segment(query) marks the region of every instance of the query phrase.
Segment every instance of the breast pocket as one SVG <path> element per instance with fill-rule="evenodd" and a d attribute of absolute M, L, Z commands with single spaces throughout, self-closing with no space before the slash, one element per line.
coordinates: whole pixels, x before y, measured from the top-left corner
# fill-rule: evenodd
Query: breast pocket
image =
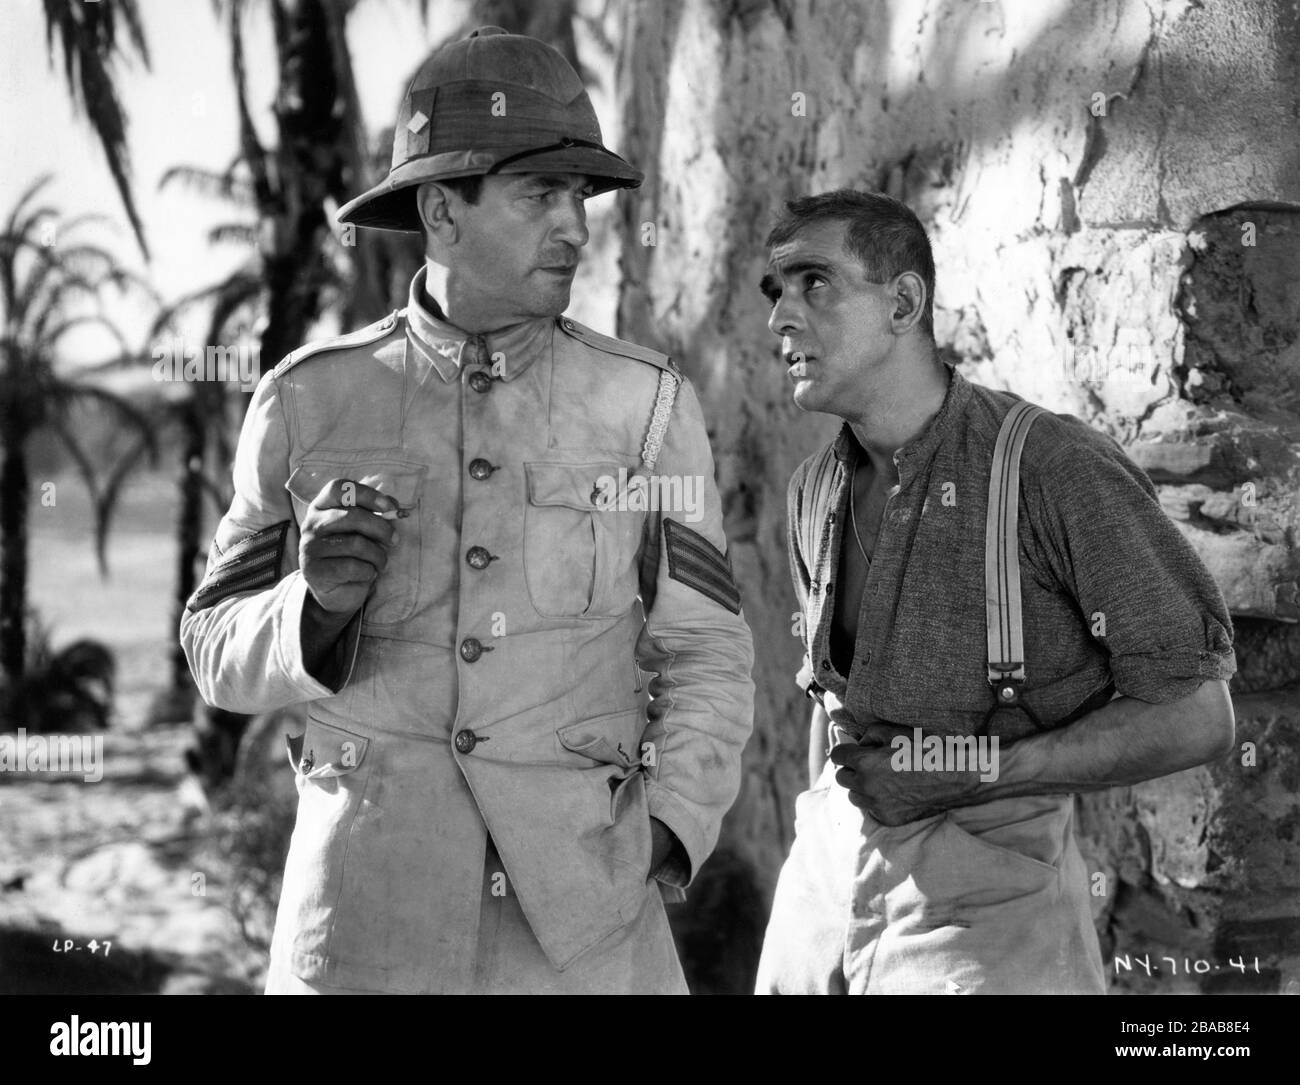
<path fill-rule="evenodd" d="M 289 477 L 286 487 L 294 499 L 295 513 L 300 524 L 308 506 L 328 483 L 335 479 L 347 479 L 370 486 L 395 499 L 410 514 L 392 522 L 396 530 L 396 545 L 390 549 L 387 562 L 367 601 L 364 620 L 366 626 L 386 626 L 405 621 L 415 612 L 419 599 L 422 553 L 422 518 L 420 505 L 427 466 L 409 461 L 376 458 L 372 455 L 361 453 L 354 455 L 340 454 L 304 457 Z"/>
<path fill-rule="evenodd" d="M 580 463 L 525 462 L 528 496 L 524 528 L 524 568 L 530 598 L 536 611 L 544 617 L 577 618 L 605 618 L 621 616 L 631 607 L 636 595 L 636 559 L 645 510 L 627 506 L 626 493 L 619 490 L 621 464 L 606 462 Z"/>

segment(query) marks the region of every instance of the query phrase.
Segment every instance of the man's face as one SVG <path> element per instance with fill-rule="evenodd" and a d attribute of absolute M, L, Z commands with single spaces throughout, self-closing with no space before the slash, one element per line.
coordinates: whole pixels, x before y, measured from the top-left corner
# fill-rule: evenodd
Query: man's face
<path fill-rule="evenodd" d="M 862 264 L 844 248 L 845 223 L 831 221 L 810 223 L 792 239 L 772 248 L 761 288 L 773 308 L 767 326 L 782 339 L 782 354 L 794 387 L 793 400 L 802 410 L 827 412 L 846 417 L 861 414 L 866 404 L 879 395 L 884 377 L 883 364 L 895 342 L 891 327 L 892 300 L 888 286 L 867 282 Z"/>
<path fill-rule="evenodd" d="M 477 204 L 468 204 L 454 196 L 453 215 L 458 229 L 456 243 L 447 253 L 461 307 L 473 312 L 482 326 L 502 326 L 532 318 L 557 316 L 567 308 L 581 248 L 588 241 L 584 200 L 590 195 L 591 185 L 582 175 L 530 173 L 485 176 Z"/>

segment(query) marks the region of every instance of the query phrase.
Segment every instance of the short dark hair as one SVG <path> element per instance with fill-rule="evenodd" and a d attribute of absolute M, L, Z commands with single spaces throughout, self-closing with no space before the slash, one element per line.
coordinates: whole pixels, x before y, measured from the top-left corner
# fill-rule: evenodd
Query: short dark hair
<path fill-rule="evenodd" d="M 933 302 L 935 271 L 930 241 L 919 219 L 906 205 L 882 193 L 840 189 L 790 201 L 765 241 L 768 249 L 788 241 L 809 224 L 827 221 L 846 222 L 845 249 L 861 263 L 869 282 L 884 283 L 909 270 L 920 276 L 926 287 L 926 298 L 922 318 L 922 330 L 933 340 Z"/>
<path fill-rule="evenodd" d="M 476 205 L 481 196 L 483 184 L 483 175 L 472 175 L 464 177 L 436 180 L 437 184 L 455 193 L 468 204 Z M 420 231 L 423 244 L 427 251 L 428 241 L 428 230 L 420 216 Z M 418 192 L 423 185 L 433 182 L 422 182 L 413 198 L 418 200 Z"/>
<path fill-rule="evenodd" d="M 437 183 L 455 193 L 468 204 L 476 205 L 481 195 L 483 180 L 483 175 L 473 175 L 448 179 L 438 179 Z"/>

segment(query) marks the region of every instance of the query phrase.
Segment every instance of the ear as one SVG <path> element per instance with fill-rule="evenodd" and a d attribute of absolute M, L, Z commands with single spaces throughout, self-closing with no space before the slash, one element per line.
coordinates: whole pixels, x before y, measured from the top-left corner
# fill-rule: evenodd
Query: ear
<path fill-rule="evenodd" d="M 892 285 L 892 293 L 894 308 L 891 318 L 891 325 L 895 334 L 903 335 L 920 326 L 927 301 L 927 291 L 923 280 L 917 273 L 908 271 L 897 276 Z"/>
<path fill-rule="evenodd" d="M 454 193 L 433 181 L 420 183 L 416 195 L 419 214 L 425 232 L 426 246 L 438 242 L 445 245 L 454 243 L 458 235 L 458 229 L 453 213 Z"/>

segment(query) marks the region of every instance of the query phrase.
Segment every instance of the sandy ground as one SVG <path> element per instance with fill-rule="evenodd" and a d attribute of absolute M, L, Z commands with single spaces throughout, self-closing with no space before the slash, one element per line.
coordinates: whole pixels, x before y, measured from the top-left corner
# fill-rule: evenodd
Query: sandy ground
<path fill-rule="evenodd" d="M 235 992 L 260 990 L 264 959 L 243 937 L 229 905 L 229 869 L 214 842 L 216 825 L 195 782 L 185 772 L 182 756 L 190 737 L 185 725 L 144 730 L 145 713 L 155 693 L 166 684 L 175 557 L 171 528 L 175 499 L 172 479 L 159 475 L 143 477 L 128 491 L 110 542 L 110 580 L 99 579 L 89 538 L 88 504 L 74 479 L 56 479 L 55 507 L 31 509 L 31 598 L 57 647 L 84 636 L 102 640 L 117 654 L 118 692 L 114 725 L 104 737 L 104 776 L 96 783 L 76 775 L 0 771 L 0 993 L 87 991 Z"/>

